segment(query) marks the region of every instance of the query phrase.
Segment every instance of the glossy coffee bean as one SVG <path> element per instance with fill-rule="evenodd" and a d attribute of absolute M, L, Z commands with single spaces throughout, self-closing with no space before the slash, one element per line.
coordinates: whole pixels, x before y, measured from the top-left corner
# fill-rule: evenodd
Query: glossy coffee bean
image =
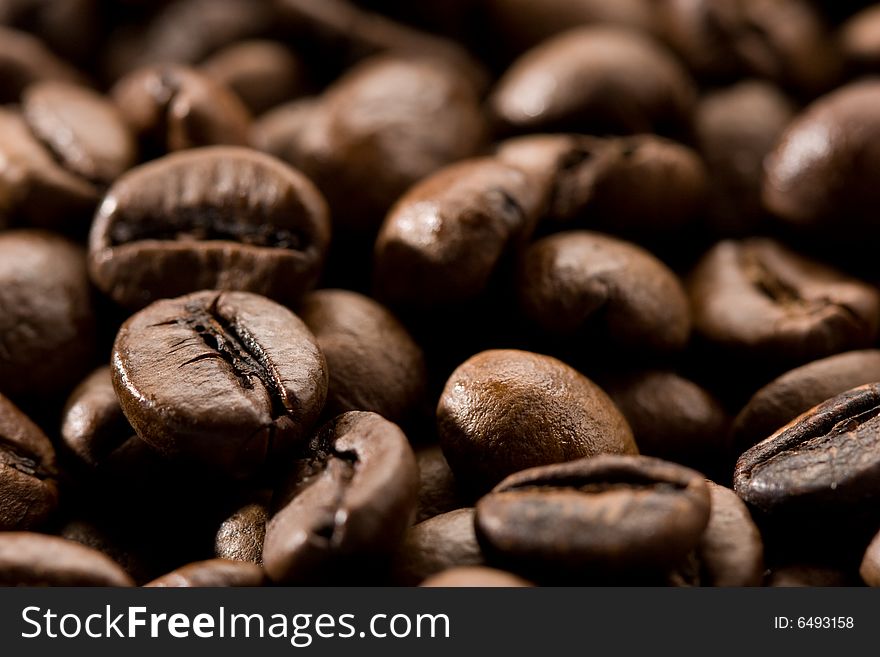
<path fill-rule="evenodd" d="M 264 297 L 244 292 L 205 291 L 174 299 L 158 301 L 130 318 L 122 327 L 115 342 L 112 361 L 114 387 L 126 417 L 142 439 L 163 454 L 177 455 L 238 476 L 246 476 L 306 438 L 325 401 L 327 381 L 326 364 L 311 332 L 293 313 Z"/>
<path fill-rule="evenodd" d="M 75 244 L 50 233 L 38 231 L 23 230 L 0 233 L 0 392 L 9 395 L 50 395 L 67 390 L 87 371 L 95 347 L 95 321 L 83 250 Z"/>
<path fill-rule="evenodd" d="M 14 103 L 18 101 L 22 91 L 32 84 L 42 80 L 63 80 L 77 83 L 81 78 L 77 71 L 55 55 L 37 38 L 25 32 L 0 26 L 0 103 Z"/>
<path fill-rule="evenodd" d="M 710 493 L 704 478 L 698 473 L 685 467 L 648 457 L 604 455 L 526 470 L 509 476 L 477 503 L 475 521 L 477 536 L 490 564 L 502 564 L 514 571 L 541 574 L 548 577 L 563 575 L 575 576 L 649 571 L 673 565 L 697 546 L 710 518 Z"/>
<path fill-rule="evenodd" d="M 49 439 L 35 424 L 4 396 L 0 394 L 0 531 L 25 530 L 43 525 L 58 504 L 58 490 L 56 481 L 55 452 Z"/>
<path fill-rule="evenodd" d="M 398 427 L 375 413 L 351 412 L 339 416 L 321 428 L 298 458 L 292 464 L 288 480 L 275 503 L 277 510 L 267 524 L 263 555 L 266 572 L 273 581 L 288 583 L 321 580 L 353 571 L 364 577 L 364 565 L 385 561 L 396 549 L 415 510 L 418 481 L 416 461 L 406 437 Z"/>
<path fill-rule="evenodd" d="M 533 584 L 514 574 L 487 567 L 475 566 L 463 566 L 449 569 L 426 579 L 420 585 L 421 587 L 438 588 L 436 587 L 451 588 L 465 587 L 472 588 L 502 588 L 531 587 Z"/>
<path fill-rule="evenodd" d="M 415 451 L 419 472 L 419 483 L 418 504 L 415 521 L 419 523 L 430 518 L 467 506 L 467 497 L 457 484 L 455 477 L 446 460 L 439 444 L 418 446 Z"/>
<path fill-rule="evenodd" d="M 261 568 L 255 564 L 223 559 L 213 559 L 189 564 L 164 575 L 144 585 L 151 588 L 230 587 L 257 587 L 263 585 L 266 576 Z"/>
<path fill-rule="evenodd" d="M 860 566 L 859 573 L 865 584 L 872 587 L 880 587 L 880 534 L 877 534 L 867 548 Z"/>
<path fill-rule="evenodd" d="M 742 454 L 737 463 L 734 478 L 735 491 L 753 508 L 770 517 L 799 518 L 815 531 L 831 522 L 856 525 L 867 524 L 873 526 L 877 518 L 876 502 L 880 494 L 880 452 L 877 447 L 880 440 L 880 384 L 872 383 L 843 393 L 817 406 L 771 436 Z"/>
<path fill-rule="evenodd" d="M 251 116 L 243 102 L 231 91 L 204 73 L 184 66 L 168 64 L 137 69 L 117 82 L 110 92 L 128 126 L 139 140 L 143 156 L 155 157 L 169 152 L 211 145 L 247 145 Z"/>
<path fill-rule="evenodd" d="M 510 474 L 530 467 L 550 464 L 603 454 L 636 454 L 637 450 L 631 430 L 623 416 L 604 392 L 585 376 L 555 358 L 519 350 L 490 350 L 475 355 L 456 369 L 447 381 L 437 408 L 438 431 L 443 451 L 457 479 L 463 484 L 477 490 L 486 490 Z"/>
<path fill-rule="evenodd" d="M 874 110 L 880 100 L 880 81 L 865 79 L 839 88 L 814 102 L 794 119 L 767 160 L 763 199 L 768 209 L 785 222 L 799 228 L 828 229 L 838 226 L 839 222 L 866 227 L 874 227 L 876 210 L 880 205 L 880 196 L 873 181 L 873 172 L 880 157 L 880 123 Z"/>
<path fill-rule="evenodd" d="M 569 231 L 555 234 L 535 242 L 524 253 L 519 266 L 518 293 L 521 306 L 526 315 L 546 333 L 557 336 L 578 336 L 596 334 L 620 347 L 649 352 L 681 350 L 688 341 L 691 325 L 687 298 L 681 283 L 672 271 L 647 251 L 635 245 L 603 234 L 584 231 Z"/>
<path fill-rule="evenodd" d="M 393 579 L 398 585 L 415 585 L 430 577 L 452 568 L 482 566 L 485 562 L 474 532 L 474 508 L 460 508 L 431 518 L 415 525 L 408 530 L 394 560 Z"/>
<path fill-rule="evenodd" d="M 625 134 L 652 132 L 680 134 L 686 132 L 695 99 L 693 82 L 671 53 L 647 36 L 613 27 L 588 27 L 571 30 L 547 40 L 527 52 L 512 65 L 497 84 L 490 99 L 491 111 L 501 130 L 512 132 L 572 131 L 596 134 Z"/>
<path fill-rule="evenodd" d="M 860 385 L 880 381 L 880 350 L 860 350 L 839 354 L 811 362 L 788 372 L 775 379 L 757 391 L 739 413 L 732 426 L 733 443 L 738 455 L 771 435 L 801 414 L 826 400 Z"/>
<path fill-rule="evenodd" d="M 132 586 L 133 582 L 121 567 L 102 553 L 71 541 L 56 537 L 26 532 L 0 532 L 0 586 L 110 586 L 117 587 Z"/>
<path fill-rule="evenodd" d="M 262 554 L 269 511 L 265 502 L 257 501 L 242 506 L 222 522 L 215 537 L 214 554 L 218 558 L 252 563 L 262 565 Z"/>
<path fill-rule="evenodd" d="M 377 296 L 392 303 L 419 307 L 458 303 L 478 297 L 486 288 L 504 255 L 532 231 L 541 201 L 541 191 L 533 186 L 524 172 L 492 158 L 479 158 L 450 166 L 416 184 L 392 208 L 381 228 L 375 244 L 374 275 Z"/>
<path fill-rule="evenodd" d="M 340 289 L 326 289 L 307 294 L 298 307 L 298 315 L 313 333 L 327 361 L 329 384 L 325 413 L 331 417 L 350 410 L 373 411 L 392 421 L 398 422 L 410 416 L 421 400 L 426 386 L 425 356 L 406 329 L 388 309 L 366 296 Z"/>
<path fill-rule="evenodd" d="M 874 288 L 822 264 L 800 255 L 769 239 L 752 238 L 744 241 L 722 241 L 704 255 L 691 275 L 689 287 L 695 330 L 704 340 L 727 353 L 752 360 L 794 365 L 849 349 L 869 346 L 876 339 L 880 309 L 880 296 Z"/>
<path fill-rule="evenodd" d="M 110 188 L 97 214 L 91 230 L 89 261 L 93 282 L 117 302 L 130 308 L 139 308 L 159 298 L 172 297 L 202 289 L 243 290 L 258 293 L 290 304 L 314 284 L 321 270 L 330 239 L 328 213 L 324 199 L 307 178 L 276 159 L 246 149 L 217 147 L 170 155 L 132 170 Z"/>

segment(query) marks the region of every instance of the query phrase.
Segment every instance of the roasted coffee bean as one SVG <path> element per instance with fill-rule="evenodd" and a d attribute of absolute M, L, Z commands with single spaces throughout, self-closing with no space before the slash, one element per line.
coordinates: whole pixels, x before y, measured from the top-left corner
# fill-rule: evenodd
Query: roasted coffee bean
<path fill-rule="evenodd" d="M 839 569 L 829 566 L 810 564 L 794 564 L 773 568 L 766 580 L 766 586 L 773 587 L 833 587 L 854 586 L 858 583 L 853 580 L 850 574 Z"/>
<path fill-rule="evenodd" d="M 303 94 L 306 85 L 305 78 L 306 73 L 304 63 L 290 50 L 280 43 L 266 40 L 254 40 L 235 43 L 212 56 L 201 65 L 201 69 L 217 81 L 237 94 L 254 115 L 258 115 L 284 102 Z"/>
<path fill-rule="evenodd" d="M 74 244 L 53 234 L 39 231 L 21 230 L 0 233 L 0 392 L 9 395 L 49 395 L 64 391 L 86 373 L 95 347 L 95 322 L 83 250 Z"/>
<path fill-rule="evenodd" d="M 255 149 L 263 151 L 289 163 L 302 163 L 301 146 L 309 137 L 307 133 L 318 120 L 316 115 L 322 111 L 321 96 L 306 96 L 278 106 L 262 115 L 252 123 L 250 142 Z"/>
<path fill-rule="evenodd" d="M 348 72 L 328 89 L 320 99 L 317 110 L 290 122 L 289 137 L 279 139 L 285 132 L 276 128 L 273 152 L 307 174 L 328 198 L 336 223 L 343 231 L 374 232 L 389 208 L 410 186 L 449 163 L 474 155 L 482 146 L 486 130 L 475 90 L 455 69 L 433 60 L 378 57 L 366 61 Z"/>
<path fill-rule="evenodd" d="M 546 577 L 621 574 L 657 570 L 673 565 L 697 546 L 710 518 L 710 493 L 704 478 L 698 473 L 682 466 L 649 457 L 602 455 L 570 462 L 534 468 L 510 475 L 477 503 L 475 521 L 477 536 L 490 564 L 501 564 L 518 573 L 527 573 Z"/>
<path fill-rule="evenodd" d="M 477 490 L 486 490 L 510 474 L 530 467 L 563 462 L 605 453 L 620 454 L 637 454 L 631 430 L 623 416 L 604 392 L 585 376 L 555 358 L 519 350 L 490 350 L 475 355 L 456 369 L 447 381 L 437 408 L 438 431 L 443 451 L 456 477 L 462 484 Z"/>
<path fill-rule="evenodd" d="M 263 585 L 266 576 L 261 568 L 255 564 L 223 559 L 214 559 L 189 564 L 162 576 L 144 585 L 146 587 L 175 588 L 204 587 L 257 587 Z"/>
<path fill-rule="evenodd" d="M 462 587 L 475 588 L 494 587 L 498 588 L 529 587 L 534 585 L 516 575 L 488 567 L 474 566 L 463 566 L 450 569 L 428 578 L 421 583 L 420 587 L 441 587 L 445 588 Z"/>
<path fill-rule="evenodd" d="M 22 91 L 35 82 L 43 80 L 63 80 L 73 82 L 81 81 L 81 77 L 76 70 L 57 58 L 40 40 L 24 32 L 0 26 L 0 103 L 4 104 L 17 102 Z"/>
<path fill-rule="evenodd" d="M 875 109 L 880 101 L 880 81 L 868 79 L 841 87 L 814 102 L 789 125 L 776 148 L 767 159 L 763 196 L 765 204 L 777 217 L 794 226 L 809 229 L 837 229 L 841 222 L 869 229 L 876 225 L 875 215 L 880 203 L 880 195 L 873 179 L 876 162 L 880 161 L 880 124 Z"/>
<path fill-rule="evenodd" d="M 143 157 L 155 157 L 169 152 L 211 145 L 246 145 L 248 141 L 251 117 L 243 102 L 231 91 L 205 73 L 184 66 L 169 64 L 137 69 L 117 82 L 111 93 L 124 119 L 139 141 Z"/>
<path fill-rule="evenodd" d="M 121 567 L 105 555 L 75 542 L 56 537 L 26 532 L 0 532 L 0 586 L 110 586 L 119 587 L 132 586 L 133 582 Z"/>
<path fill-rule="evenodd" d="M 326 289 L 307 294 L 298 308 L 298 315 L 313 333 L 327 361 L 329 383 L 325 414 L 332 417 L 350 410 L 373 411 L 392 421 L 406 419 L 420 402 L 426 386 L 424 355 L 406 329 L 386 308 L 365 296 L 344 290 Z"/>
<path fill-rule="evenodd" d="M 124 413 L 141 438 L 162 453 L 181 456 L 238 476 L 248 475 L 303 440 L 322 409 L 326 394 L 327 376 L 324 358 L 308 328 L 289 310 L 258 295 L 242 292 L 203 291 L 175 299 L 158 301 L 130 318 L 121 328 L 114 346 L 112 362 L 113 382 Z"/>
<path fill-rule="evenodd" d="M 714 396 L 696 383 L 673 372 L 661 370 L 649 370 L 630 374 L 614 376 L 602 386 L 626 418 L 633 431 L 640 453 L 661 458 L 693 467 L 705 472 L 723 466 L 730 467 L 726 460 L 728 449 L 728 419 L 724 408 Z"/>
<path fill-rule="evenodd" d="M 876 73 L 880 68 L 880 5 L 871 5 L 851 17 L 840 29 L 839 38 L 840 46 L 845 62 L 852 73 Z"/>
<path fill-rule="evenodd" d="M 775 379 L 757 391 L 739 413 L 732 426 L 732 438 L 736 453 L 740 454 L 772 434 L 809 409 L 841 393 L 861 385 L 880 381 L 880 350 L 861 350 L 840 354 L 815 361 L 794 369 Z"/>
<path fill-rule="evenodd" d="M 321 270 L 329 242 L 329 220 L 325 201 L 308 179 L 276 159 L 245 149 L 217 146 L 171 155 L 132 170 L 111 187 L 97 214 L 91 230 L 89 264 L 94 283 L 120 304 L 137 309 L 159 298 L 172 297 L 202 289 L 243 290 L 261 294 L 291 304 L 313 285 Z"/>
<path fill-rule="evenodd" d="M 800 255 L 769 239 L 752 238 L 741 241 L 725 241 L 718 244 L 705 255 L 692 273 L 689 286 L 695 331 L 707 342 L 736 357 L 792 366 L 842 351 L 871 345 L 877 337 L 880 296 L 873 287 Z"/>
<path fill-rule="evenodd" d="M 288 583 L 319 580 L 347 575 L 353 570 L 356 576 L 365 576 L 364 566 L 371 563 L 380 564 L 395 551 L 415 511 L 418 481 L 416 460 L 405 436 L 397 426 L 374 413 L 353 411 L 339 416 L 320 429 L 299 457 L 293 462 L 288 480 L 276 505 L 277 510 L 267 525 L 263 555 L 266 572 L 273 581 Z"/>
<path fill-rule="evenodd" d="M 556 336 L 580 337 L 594 333 L 623 348 L 651 352 L 677 351 L 683 348 L 688 341 L 691 325 L 687 297 L 680 281 L 664 264 L 642 248 L 606 235 L 584 231 L 572 231 L 555 234 L 537 241 L 526 250 L 520 263 L 518 289 L 520 303 L 526 315 L 546 333 Z"/>
<path fill-rule="evenodd" d="M 880 533 L 878 533 L 870 543 L 864 555 L 859 572 L 861 577 L 865 584 L 872 587 L 880 587 Z"/>
<path fill-rule="evenodd" d="M 474 508 L 461 508 L 434 517 L 419 523 L 408 530 L 394 561 L 393 578 L 396 583 L 402 585 L 415 585 L 432 576 L 454 567 L 479 566 L 484 565 L 484 559 L 476 538 L 474 527 Z"/>
<path fill-rule="evenodd" d="M 817 406 L 742 454 L 737 463 L 734 478 L 735 490 L 751 507 L 768 516 L 799 520 L 818 534 L 823 532 L 833 523 L 876 526 L 878 520 L 877 501 L 880 496 L 880 449 L 880 383 L 872 383 L 843 393 Z"/>
<path fill-rule="evenodd" d="M 374 273 L 377 295 L 393 303 L 419 307 L 459 303 L 478 297 L 487 287 L 503 256 L 516 243 L 525 239 L 534 227 L 541 201 L 541 191 L 532 185 L 524 172 L 492 158 L 480 158 L 452 165 L 418 183 L 399 199 L 386 218 L 375 244 Z"/>
<path fill-rule="evenodd" d="M 145 545 L 119 531 L 118 527 L 108 527 L 86 520 L 72 520 L 64 524 L 58 533 L 61 538 L 73 541 L 93 550 L 103 553 L 119 565 L 139 585 L 149 581 L 158 575 L 156 571 L 155 554 Z"/>
<path fill-rule="evenodd" d="M 238 509 L 222 523 L 216 534 L 214 546 L 215 556 L 219 558 L 252 563 L 262 565 L 262 555 L 268 516 L 267 502 L 253 502 L 245 505 Z"/>
<path fill-rule="evenodd" d="M 56 482 L 55 453 L 50 441 L 37 426 L 4 396 L 0 394 L 0 531 L 31 529 L 43 525 L 55 509 L 58 501 L 58 491 Z"/>
<path fill-rule="evenodd" d="M 419 447 L 415 451 L 419 472 L 419 485 L 418 504 L 415 521 L 419 523 L 430 518 L 461 508 L 467 504 L 466 496 L 457 484 L 455 477 L 446 460 L 438 443 Z"/>
<path fill-rule="evenodd" d="M 527 52 L 512 65 L 497 84 L 490 100 L 491 110 L 500 130 L 510 132 L 568 131 L 572 132 L 624 134 L 647 132 L 686 134 L 695 99 L 693 82 L 671 53 L 645 35 L 611 27 L 587 27 L 572 30 L 547 40 Z"/>

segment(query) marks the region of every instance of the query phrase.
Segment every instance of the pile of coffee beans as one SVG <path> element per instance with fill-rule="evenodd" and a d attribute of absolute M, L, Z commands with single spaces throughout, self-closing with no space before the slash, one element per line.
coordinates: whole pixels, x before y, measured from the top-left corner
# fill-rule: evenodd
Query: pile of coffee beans
<path fill-rule="evenodd" d="M 129 586 L 418 585 L 439 587 L 569 585 L 730 586 L 880 585 L 880 131 L 880 2 L 841 0 L 0 0 L 0 584 Z"/>

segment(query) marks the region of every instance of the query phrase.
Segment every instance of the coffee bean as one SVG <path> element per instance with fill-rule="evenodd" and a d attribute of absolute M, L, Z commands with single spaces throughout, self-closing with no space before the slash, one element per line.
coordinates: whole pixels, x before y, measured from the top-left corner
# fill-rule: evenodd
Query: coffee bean
<path fill-rule="evenodd" d="M 133 582 L 121 567 L 103 554 L 72 541 L 56 537 L 27 532 L 0 532 L 0 586 L 110 586 L 119 587 L 132 586 Z"/>
<path fill-rule="evenodd" d="M 530 587 L 534 585 L 516 575 L 488 567 L 472 566 L 463 566 L 450 569 L 428 578 L 421 583 L 420 587 L 441 587 L 445 588 L 466 587 L 470 588 L 499 587 L 509 588 L 518 587 Z"/>
<path fill-rule="evenodd" d="M 783 427 L 802 413 L 830 398 L 860 385 L 880 381 L 880 350 L 860 350 L 841 354 L 814 361 L 785 373 L 758 390 L 738 414 L 732 426 L 733 447 L 740 454 Z"/>
<path fill-rule="evenodd" d="M 876 587 L 880 586 L 880 534 L 877 534 L 869 545 L 862 560 L 859 572 L 864 583 L 872 587 Z"/>
<path fill-rule="evenodd" d="M 627 134 L 650 132 L 686 134 L 695 98 L 693 82 L 671 53 L 647 36 L 613 27 L 586 27 L 572 30 L 544 41 L 515 61 L 497 84 L 489 101 L 492 113 L 501 130 L 511 132 L 569 131 L 573 132 Z"/>
<path fill-rule="evenodd" d="M 370 574 L 366 564 L 380 564 L 394 552 L 415 510 L 418 480 L 415 458 L 405 436 L 396 425 L 373 413 L 352 411 L 339 416 L 322 427 L 292 465 L 288 480 L 275 504 L 277 510 L 267 525 L 263 555 L 266 572 L 273 581 L 291 583 L 343 576 L 354 570 L 361 578 Z"/>
<path fill-rule="evenodd" d="M 880 70 L 880 7 L 871 5 L 849 18 L 841 27 L 839 33 L 840 46 L 844 60 L 852 73 L 871 73 Z"/>
<path fill-rule="evenodd" d="M 144 585 L 146 587 L 172 588 L 207 587 L 257 587 L 263 585 L 265 578 L 262 568 L 255 564 L 223 559 L 213 559 L 189 564 L 162 576 Z"/>
<path fill-rule="evenodd" d="M 430 518 L 461 508 L 467 504 L 466 497 L 457 484 L 454 475 L 445 458 L 439 443 L 418 447 L 415 451 L 419 472 L 419 484 L 418 505 L 415 522 L 419 523 Z"/>
<path fill-rule="evenodd" d="M 486 490 L 514 472 L 535 466 L 553 464 L 606 453 L 636 454 L 637 448 L 626 420 L 605 393 L 589 379 L 555 358 L 518 350 L 489 350 L 476 355 L 461 365 L 448 379 L 437 409 L 438 432 L 443 451 L 456 477 L 462 484 L 477 490 Z"/>
<path fill-rule="evenodd" d="M 101 525 L 95 522 L 80 519 L 67 522 L 62 526 L 58 533 L 61 538 L 75 542 L 104 554 L 115 562 L 139 585 L 149 581 L 158 575 L 155 554 L 150 548 L 119 531 L 118 527 L 113 528 Z"/>
<path fill-rule="evenodd" d="M 32 83 L 42 80 L 64 80 L 72 82 L 79 82 L 82 78 L 77 71 L 59 59 L 38 39 L 24 32 L 0 26 L 0 103 L 4 104 L 17 102 L 22 91 Z"/>
<path fill-rule="evenodd" d="M 786 566 L 774 568 L 767 579 L 766 586 L 773 587 L 834 587 L 853 586 L 857 584 L 848 573 L 834 567 L 811 564 L 792 564 Z"/>
<path fill-rule="evenodd" d="M 477 541 L 474 529 L 474 508 L 461 508 L 434 517 L 419 523 L 408 530 L 394 561 L 393 580 L 400 585 L 415 585 L 450 568 L 480 566 L 484 565 L 484 558 Z"/>
<path fill-rule="evenodd" d="M 623 348 L 648 352 L 681 350 L 686 344 L 690 333 L 690 317 L 687 298 L 679 280 L 665 265 L 640 247 L 602 234 L 583 231 L 556 233 L 533 244 L 523 254 L 519 271 L 519 299 L 525 314 L 545 332 L 555 336 L 581 337 L 585 334 L 598 333 L 601 340 L 610 341 Z"/>
<path fill-rule="evenodd" d="M 530 469 L 511 475 L 477 503 L 475 521 L 477 536 L 490 564 L 502 564 L 515 572 L 534 573 L 543 577 L 601 575 L 654 570 L 673 565 L 698 545 L 710 517 L 710 493 L 703 476 L 685 467 L 648 457 L 603 455 L 570 462 Z"/>
<path fill-rule="evenodd" d="M 306 438 L 325 401 L 327 377 L 324 359 L 311 333 L 292 312 L 258 295 L 242 292 L 205 291 L 174 299 L 158 301 L 130 318 L 121 328 L 114 347 L 112 363 L 114 386 L 126 417 L 143 440 L 162 453 L 180 456 L 235 475 L 246 476 Z"/>
<path fill-rule="evenodd" d="M 325 202 L 308 178 L 273 158 L 244 149 L 219 147 L 176 153 L 130 171 L 111 187 L 95 218 L 90 237 L 90 269 L 94 282 L 117 302 L 131 308 L 141 307 L 156 299 L 176 296 L 202 289 L 244 290 L 263 294 L 286 303 L 295 301 L 314 284 L 321 270 L 329 242 L 329 221 Z"/>
<path fill-rule="evenodd" d="M 87 371 L 95 345 L 94 325 L 95 321 L 83 252 L 80 247 L 55 235 L 40 231 L 20 230 L 0 233 L 0 392 L 9 395 L 49 395 L 64 391 Z"/>
<path fill-rule="evenodd" d="M 37 426 L 4 396 L 0 394 L 0 531 L 31 529 L 43 525 L 55 509 L 58 502 L 58 491 L 56 482 L 55 453 L 50 441 Z"/>
<path fill-rule="evenodd" d="M 325 413 L 331 417 L 350 410 L 373 411 L 394 422 L 410 417 L 422 398 L 426 385 L 424 355 L 406 329 L 386 308 L 367 297 L 353 292 L 327 289 L 305 295 L 298 309 L 298 314 L 313 333 L 327 361 L 329 384 Z"/>
<path fill-rule="evenodd" d="M 245 505 L 238 509 L 222 523 L 216 534 L 214 548 L 216 558 L 247 562 L 262 565 L 263 560 L 262 555 L 268 516 L 267 503 L 254 502 Z"/>

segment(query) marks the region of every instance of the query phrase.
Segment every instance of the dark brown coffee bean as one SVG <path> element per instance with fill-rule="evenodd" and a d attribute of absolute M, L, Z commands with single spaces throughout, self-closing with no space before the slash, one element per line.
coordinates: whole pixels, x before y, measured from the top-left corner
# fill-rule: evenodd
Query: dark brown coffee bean
<path fill-rule="evenodd" d="M 629 423 L 641 453 L 694 467 L 704 471 L 725 462 L 728 450 L 727 439 L 728 420 L 726 412 L 719 401 L 698 384 L 671 371 L 649 370 L 628 375 L 611 377 L 603 386 Z"/>
<path fill-rule="evenodd" d="M 144 585 L 146 587 L 174 588 L 205 587 L 213 588 L 220 587 L 254 587 L 263 586 L 265 579 L 265 574 L 260 566 L 255 564 L 223 559 L 213 559 L 189 564 L 162 576 Z"/>
<path fill-rule="evenodd" d="M 875 110 L 880 99 L 880 81 L 870 79 L 843 86 L 814 102 L 789 125 L 776 148 L 767 159 L 763 196 L 766 206 L 779 218 L 792 225 L 805 228 L 836 228 L 840 222 L 868 227 L 875 225 L 875 213 L 880 204 L 880 194 L 874 182 L 873 173 L 880 158 L 880 123 Z"/>
<path fill-rule="evenodd" d="M 628 134 L 643 132 L 686 133 L 695 98 L 694 86 L 687 73 L 670 53 L 645 35 L 611 27 L 588 27 L 572 30 L 547 40 L 526 53 L 511 66 L 498 83 L 490 100 L 491 111 L 502 130 L 520 132 L 559 131 Z"/>
<path fill-rule="evenodd" d="M 388 310 L 368 297 L 349 291 L 326 289 L 307 294 L 298 307 L 298 314 L 313 333 L 326 359 L 329 373 L 329 384 L 325 413 L 331 417 L 350 410 L 373 411 L 392 421 L 398 422 L 410 415 L 421 400 L 426 386 L 424 355 L 406 329 Z"/>
<path fill-rule="evenodd" d="M 17 102 L 22 91 L 34 82 L 45 80 L 63 80 L 76 83 L 82 79 L 75 69 L 56 57 L 40 40 L 24 32 L 0 26 L 0 103 L 4 104 Z"/>
<path fill-rule="evenodd" d="M 301 456 L 293 462 L 288 482 L 282 492 L 282 499 L 275 501 L 278 509 L 267 525 L 263 556 L 266 572 L 273 581 L 287 583 L 318 580 L 348 572 L 353 568 L 362 576 L 365 564 L 380 563 L 391 555 L 397 547 L 415 511 L 418 481 L 416 460 L 406 437 L 398 427 L 374 413 L 354 411 L 340 415 L 320 429 Z"/>
<path fill-rule="evenodd" d="M 58 490 L 56 482 L 55 453 L 50 441 L 37 426 L 4 396 L 0 394 L 0 531 L 32 529 L 43 524 L 54 511 L 58 502 Z"/>
<path fill-rule="evenodd" d="M 880 587 L 880 533 L 878 533 L 870 543 L 865 553 L 861 563 L 859 573 L 865 584 L 872 587 Z"/>
<path fill-rule="evenodd" d="M 56 537 L 26 532 L 0 532 L 0 586 L 110 586 L 119 587 L 132 586 L 133 582 L 121 567 L 105 555 L 75 542 Z"/>
<path fill-rule="evenodd" d="M 769 239 L 753 238 L 741 241 L 725 241 L 718 244 L 705 255 L 692 273 L 689 286 L 695 330 L 704 340 L 731 354 L 757 361 L 794 365 L 849 349 L 869 346 L 876 339 L 880 309 L 880 296 L 873 287 L 800 255 Z"/>
<path fill-rule="evenodd" d="M 249 474 L 304 439 L 320 412 L 326 396 L 327 377 L 324 359 L 309 329 L 289 310 L 260 296 L 242 292 L 204 291 L 175 299 L 158 301 L 130 318 L 121 328 L 114 346 L 112 364 L 114 386 L 126 417 L 144 441 L 164 454 L 178 455 L 239 476 Z"/>
<path fill-rule="evenodd" d="M 453 510 L 461 508 L 467 504 L 466 497 L 457 484 L 455 477 L 444 456 L 441 447 L 437 444 L 417 447 L 415 453 L 419 470 L 419 485 L 418 504 L 415 522 L 419 523 L 423 521 Z"/>
<path fill-rule="evenodd" d="M 253 502 L 239 508 L 232 515 L 225 519 L 218 530 L 215 538 L 214 549 L 215 556 L 219 558 L 252 563 L 262 565 L 263 560 L 262 555 L 268 517 L 267 503 Z"/>
<path fill-rule="evenodd" d="M 23 230 L 0 233 L 0 392 L 10 395 L 49 395 L 65 391 L 87 372 L 95 346 L 94 317 L 83 249 L 51 233 Z"/>
<path fill-rule="evenodd" d="M 155 157 L 169 152 L 211 145 L 247 145 L 251 118 L 243 102 L 231 91 L 204 73 L 184 66 L 168 64 L 137 69 L 116 83 L 111 93 L 124 119 L 140 142 L 142 154 L 147 157 Z"/>
<path fill-rule="evenodd" d="M 698 473 L 685 467 L 649 457 L 603 455 L 590 458 L 531 469 L 511 475 L 477 503 L 475 521 L 477 536 L 490 564 L 503 564 L 514 571 L 540 574 L 544 576 L 625 573 L 629 571 L 649 571 L 673 565 L 697 546 L 710 518 L 710 493 L 704 478 Z"/>
<path fill-rule="evenodd" d="M 847 573 L 837 568 L 828 566 L 809 564 L 794 564 L 781 567 L 773 568 L 767 579 L 766 586 L 773 587 L 832 587 L 855 586 L 857 582 L 852 581 L 852 577 Z"/>
<path fill-rule="evenodd" d="M 454 567 L 479 566 L 484 565 L 484 558 L 477 541 L 474 529 L 474 508 L 462 508 L 433 517 L 415 525 L 407 531 L 402 544 L 394 560 L 393 579 L 398 585 L 415 585 L 432 576 Z"/>
<path fill-rule="evenodd" d="M 836 355 L 815 361 L 794 369 L 773 380 L 755 393 L 737 416 L 732 427 L 733 442 L 736 452 L 740 454 L 783 427 L 802 413 L 830 398 L 860 385 L 880 381 L 880 350 L 861 350 Z"/>
<path fill-rule="evenodd" d="M 541 191 L 533 186 L 524 172 L 492 158 L 480 158 L 452 165 L 418 183 L 398 201 L 387 216 L 376 241 L 374 263 L 375 286 L 380 297 L 394 303 L 420 307 L 459 303 L 479 296 L 486 288 L 501 259 L 511 246 L 526 238 L 534 226 L 541 203 Z"/>
<path fill-rule="evenodd" d="M 329 242 L 329 220 L 325 201 L 308 179 L 276 159 L 246 149 L 217 147 L 170 155 L 132 170 L 111 187 L 95 218 L 90 237 L 90 270 L 96 284 L 117 302 L 131 308 L 141 307 L 156 299 L 180 295 L 200 289 L 246 290 L 291 304 L 313 285 L 321 270 Z"/>
<path fill-rule="evenodd" d="M 150 548 L 119 531 L 119 527 L 110 527 L 85 520 L 73 520 L 64 524 L 58 532 L 61 538 L 75 542 L 104 554 L 115 562 L 139 585 L 151 580 L 163 571 L 156 572 L 155 554 L 151 553 Z"/>
<path fill-rule="evenodd" d="M 839 34 L 839 41 L 842 54 L 847 65 L 852 73 L 874 73 L 880 70 L 880 6 L 871 5 L 851 17 L 841 26 Z"/>
<path fill-rule="evenodd" d="M 819 405 L 745 452 L 738 460 L 734 476 L 734 489 L 751 507 L 769 516 L 802 518 L 815 532 L 833 522 L 858 525 L 878 521 L 877 502 L 880 495 L 880 383 L 872 383 L 843 393 Z"/>
<path fill-rule="evenodd" d="M 443 451 L 455 475 L 463 484 L 478 490 L 486 490 L 510 474 L 530 467 L 563 462 L 605 453 L 620 454 L 637 454 L 637 448 L 626 420 L 605 393 L 590 380 L 569 366 L 552 357 L 516 350 L 490 350 L 475 355 L 456 369 L 447 381 L 437 409 L 438 432 Z"/>
<path fill-rule="evenodd" d="M 530 587 L 535 586 L 526 580 L 514 574 L 492 568 L 477 566 L 463 566 L 449 569 L 426 579 L 418 586 L 425 587 L 433 587 L 452 588 L 463 587 L 474 588 L 499 587 L 497 588 Z"/>
<path fill-rule="evenodd" d="M 201 65 L 201 69 L 217 81 L 237 94 L 254 115 L 258 115 L 284 102 L 303 94 L 305 86 L 305 65 L 292 51 L 277 42 L 262 40 L 254 40 L 236 43 L 216 53 Z"/>
<path fill-rule="evenodd" d="M 651 352 L 681 350 L 686 344 L 690 334 L 690 316 L 687 298 L 681 283 L 672 271 L 648 252 L 637 246 L 602 234 L 584 231 L 571 231 L 552 235 L 532 244 L 525 252 L 520 263 L 518 291 L 521 306 L 528 317 L 547 333 L 562 336 L 579 336 L 595 332 L 621 347 Z"/>

